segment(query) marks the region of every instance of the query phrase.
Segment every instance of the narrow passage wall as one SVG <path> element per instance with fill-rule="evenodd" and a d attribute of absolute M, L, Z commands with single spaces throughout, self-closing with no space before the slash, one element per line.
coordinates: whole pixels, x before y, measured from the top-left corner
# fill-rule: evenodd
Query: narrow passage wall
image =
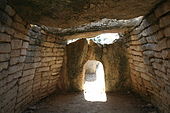
<path fill-rule="evenodd" d="M 154 104 L 159 107 L 162 112 L 169 113 L 170 109 L 170 1 L 166 0 L 160 4 L 155 8 L 146 16 L 144 18 L 140 25 L 138 26 L 132 31 L 126 34 L 126 37 L 123 37 L 127 40 L 125 42 L 127 46 L 128 53 L 130 65 L 130 71 L 132 81 L 132 85 L 136 92 L 149 98 L 152 102 Z"/>
<path fill-rule="evenodd" d="M 12 7 L 4 0 L 0 3 L 0 113 L 19 113 L 23 111 L 29 105 L 41 99 L 42 98 L 47 96 L 62 86 L 60 86 L 61 69 L 63 61 L 64 51 L 65 46 L 64 41 L 60 38 L 51 34 L 45 33 L 40 27 L 36 26 L 32 27 L 20 18 Z"/>

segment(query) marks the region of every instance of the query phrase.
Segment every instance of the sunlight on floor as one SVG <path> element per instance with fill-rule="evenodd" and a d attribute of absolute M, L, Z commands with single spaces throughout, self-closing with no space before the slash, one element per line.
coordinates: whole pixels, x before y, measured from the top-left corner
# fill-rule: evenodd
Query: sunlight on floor
<path fill-rule="evenodd" d="M 99 63 L 99 64 L 96 70 L 96 80 L 92 82 L 86 81 L 85 80 L 84 89 L 84 96 L 85 100 L 93 102 L 106 102 L 107 100 L 106 94 L 105 91 L 105 87 L 104 72 L 102 63 Z"/>

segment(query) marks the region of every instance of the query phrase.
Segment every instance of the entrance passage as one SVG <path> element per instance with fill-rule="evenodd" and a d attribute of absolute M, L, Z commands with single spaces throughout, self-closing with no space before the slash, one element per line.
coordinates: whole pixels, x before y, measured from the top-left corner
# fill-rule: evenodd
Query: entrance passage
<path fill-rule="evenodd" d="M 89 60 L 89 62 L 88 60 L 84 67 L 84 86 L 83 84 L 84 92 L 84 96 L 85 100 L 93 102 L 97 101 L 100 102 L 106 102 L 107 100 L 106 94 L 105 91 L 105 82 L 104 71 L 102 63 L 98 61 L 93 60 Z"/>

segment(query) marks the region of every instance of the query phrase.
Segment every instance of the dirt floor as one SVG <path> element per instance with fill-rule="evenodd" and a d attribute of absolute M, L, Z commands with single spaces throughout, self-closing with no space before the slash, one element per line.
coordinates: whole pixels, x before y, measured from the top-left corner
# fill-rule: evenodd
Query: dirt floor
<path fill-rule="evenodd" d="M 56 94 L 41 100 L 40 102 L 28 108 L 24 113 L 158 113 L 156 109 L 152 105 L 141 100 L 140 97 L 132 95 L 133 94 L 127 93 L 111 93 L 107 94 L 107 101 L 105 102 L 89 102 L 84 99 L 84 97 L 83 93 L 68 93 L 70 94 L 66 94 L 58 95 Z"/>

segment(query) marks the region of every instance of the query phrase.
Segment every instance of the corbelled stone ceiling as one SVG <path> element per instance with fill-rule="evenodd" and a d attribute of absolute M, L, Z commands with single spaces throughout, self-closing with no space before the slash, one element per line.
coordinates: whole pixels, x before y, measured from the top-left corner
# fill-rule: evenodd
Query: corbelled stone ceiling
<path fill-rule="evenodd" d="M 35 24 L 39 24 L 54 27 L 67 28 L 84 24 L 92 22 L 103 19 L 103 18 L 116 19 L 128 19 L 144 15 L 148 13 L 154 5 L 158 3 L 161 0 L 10 0 L 10 2 L 17 11 L 23 18 L 29 22 Z"/>

